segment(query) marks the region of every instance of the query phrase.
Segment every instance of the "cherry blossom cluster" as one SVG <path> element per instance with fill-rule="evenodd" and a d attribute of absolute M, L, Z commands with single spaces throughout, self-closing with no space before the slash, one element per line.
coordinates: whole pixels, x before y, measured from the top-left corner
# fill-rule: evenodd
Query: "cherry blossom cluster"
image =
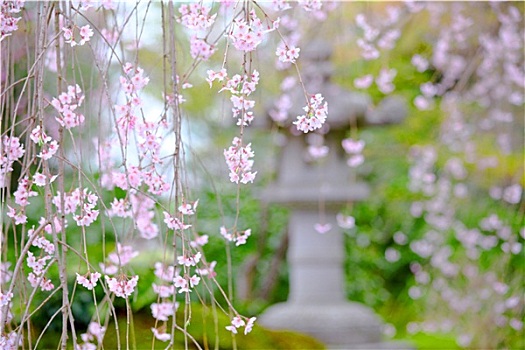
<path fill-rule="evenodd" d="M 48 136 L 40 125 L 38 125 L 31 131 L 30 138 L 33 142 L 41 147 L 41 152 L 36 156 L 44 160 L 48 160 L 52 158 L 56 153 L 58 151 L 59 145 L 57 141 Z"/>
<path fill-rule="evenodd" d="M 90 350 L 97 349 L 97 345 L 98 347 L 102 346 L 103 338 L 107 329 L 97 322 L 90 322 L 87 329 L 86 333 L 81 334 L 80 337 L 84 343 L 75 345 L 75 350 Z"/>
<path fill-rule="evenodd" d="M 264 38 L 264 35 L 275 30 L 279 27 L 279 19 L 272 21 L 266 25 L 257 17 L 256 13 L 252 10 L 249 15 L 248 20 L 244 18 L 239 18 L 235 19 L 229 32 L 228 35 L 234 46 L 238 51 L 247 52 L 254 51 Z"/>
<path fill-rule="evenodd" d="M 312 11 L 317 11 L 321 9 L 323 4 L 321 0 L 298 0 L 298 4 L 305 10 L 309 12 Z"/>
<path fill-rule="evenodd" d="M 10 268 L 11 264 L 10 262 L 0 262 L 0 283 L 2 284 L 6 283 L 10 281 L 12 277 L 12 271 L 8 268 Z"/>
<path fill-rule="evenodd" d="M 81 114 L 76 114 L 75 110 L 82 105 L 85 97 L 81 89 L 78 84 L 74 86 L 68 86 L 67 91 L 60 94 L 58 98 L 53 98 L 51 105 L 62 115 L 55 119 L 64 127 L 68 129 L 78 126 L 84 123 L 84 116 Z"/>
<path fill-rule="evenodd" d="M 33 270 L 29 273 L 27 278 L 33 288 L 40 287 L 42 291 L 50 291 L 54 289 L 54 285 L 49 279 L 44 276 L 44 272 L 46 268 L 47 261 L 54 258 L 50 255 L 43 255 L 43 257 L 37 259 L 32 252 L 28 252 L 26 260 L 27 266 Z"/>
<path fill-rule="evenodd" d="M 254 153 L 251 148 L 251 143 L 245 146 L 242 146 L 241 138 L 235 137 L 232 142 L 232 146 L 225 150 L 224 151 L 224 156 L 226 160 L 226 163 L 229 169 L 230 173 L 229 172 L 230 181 L 238 184 L 239 182 L 246 184 L 249 182 L 253 182 L 257 173 L 252 171 L 253 162 Z"/>
<path fill-rule="evenodd" d="M 110 291 L 114 293 L 117 297 L 126 298 L 130 296 L 134 291 L 137 285 L 139 277 L 138 275 L 133 276 L 130 278 L 124 275 L 122 275 L 115 277 L 110 277 L 107 275 L 105 275 L 106 282 Z"/>
<path fill-rule="evenodd" d="M 216 47 L 210 44 L 204 39 L 199 38 L 195 35 L 191 37 L 190 44 L 190 54 L 192 58 L 197 59 L 201 59 L 206 62 L 216 51 Z"/>
<path fill-rule="evenodd" d="M 127 134 L 136 127 L 137 119 L 135 112 L 136 109 L 142 107 L 142 101 L 138 95 L 138 94 L 149 82 L 149 78 L 145 76 L 143 69 L 139 67 L 134 68 L 133 64 L 128 62 L 123 67 L 125 75 L 120 77 L 120 83 L 126 97 L 126 104 L 114 106 L 117 117 L 117 124 L 120 132 L 125 136 L 125 140 L 127 141 Z"/>
<path fill-rule="evenodd" d="M 19 207 L 16 209 L 8 205 L 7 216 L 11 218 L 15 221 L 15 225 L 25 224 L 27 221 L 27 217 L 25 214 L 25 207 L 30 204 L 29 199 L 30 197 L 34 197 L 38 195 L 37 192 L 31 190 L 31 183 L 26 175 L 24 178 L 20 180 L 17 190 L 14 192 L 15 202 Z"/>
<path fill-rule="evenodd" d="M 251 331 L 256 320 L 256 317 L 252 317 L 246 320 L 248 321 L 246 322 L 240 317 L 242 316 L 235 316 L 232 320 L 230 325 L 225 327 L 228 330 L 234 334 L 235 334 L 239 333 L 237 329 L 241 327 L 245 327 L 244 332 L 245 335 L 251 332 Z"/>
<path fill-rule="evenodd" d="M 375 79 L 376 85 L 379 91 L 386 95 L 391 94 L 395 89 L 395 85 L 392 83 L 397 74 L 397 70 L 393 69 L 387 69 L 383 68 L 385 69 L 381 69 L 378 75 Z M 367 89 L 371 86 L 374 81 L 374 78 L 372 74 L 366 74 L 365 76 L 359 77 L 354 80 L 354 86 L 359 89 Z"/>
<path fill-rule="evenodd" d="M 151 198 L 140 193 L 130 193 L 128 198 L 119 199 L 115 198 L 111 204 L 111 208 L 106 212 L 109 217 L 132 218 L 140 236 L 145 239 L 152 239 L 158 236 L 159 230 L 158 225 L 154 222 L 155 212 L 155 201 Z"/>
<path fill-rule="evenodd" d="M 4 293 L 0 292 L 0 307 L 3 307 L 9 305 L 13 296 L 13 293 Z"/>
<path fill-rule="evenodd" d="M 106 264 L 100 263 L 100 267 L 103 273 L 109 275 L 113 275 L 117 274 L 120 269 L 128 264 L 131 260 L 139 255 L 139 251 L 134 251 L 132 246 L 124 245 L 117 243 L 117 249 L 113 252 L 108 255 Z"/>
<path fill-rule="evenodd" d="M 290 46 L 290 47 L 284 45 L 280 45 L 277 49 L 276 51 L 276 55 L 278 56 L 279 61 L 283 62 L 284 63 L 288 62 L 291 63 L 295 63 L 296 61 L 299 57 L 300 48 L 294 46 Z"/>
<path fill-rule="evenodd" d="M 144 105 L 139 95 L 140 91 L 149 83 L 149 78 L 144 75 L 144 71 L 139 67 L 135 67 L 130 63 L 126 63 L 124 67 L 125 76 L 120 76 L 120 82 L 126 97 L 126 103 L 114 106 L 117 117 L 117 130 L 121 135 L 121 147 L 126 148 L 127 144 L 131 142 L 131 132 L 135 135 L 140 160 L 150 159 L 151 164 L 143 167 L 138 165 L 126 164 L 122 173 L 107 167 L 107 173 L 103 177 L 103 186 L 110 189 L 116 186 L 125 190 L 138 188 L 143 184 L 148 185 L 148 192 L 157 195 L 165 194 L 170 188 L 170 184 L 165 180 L 165 176 L 159 174 L 156 166 L 162 164 L 159 154 L 162 138 L 157 134 L 168 129 L 167 121 L 163 118 L 159 123 L 147 121 L 142 118 L 138 118 L 138 111 Z M 99 149 L 99 152 L 108 152 L 104 149 Z M 104 148 L 111 145 L 104 145 Z"/>
<path fill-rule="evenodd" d="M 195 274 L 190 277 L 176 276 L 174 279 L 174 284 L 175 288 L 179 288 L 178 293 L 187 293 L 192 292 L 190 288 L 194 288 L 196 286 L 200 283 L 200 277 L 199 277 Z"/>
<path fill-rule="evenodd" d="M 150 306 L 152 315 L 156 320 L 165 322 L 168 321 L 169 317 L 175 315 L 175 312 L 179 306 L 178 302 L 174 303 L 172 299 L 168 299 L 175 293 L 175 287 L 173 283 L 175 277 L 178 273 L 177 269 L 172 265 L 167 266 L 160 262 L 156 262 L 154 272 L 158 279 L 167 284 L 158 286 L 154 282 L 152 286 L 155 293 L 158 294 L 159 299 L 158 302 L 152 303 Z M 165 324 L 159 328 L 151 328 L 152 331 L 156 339 L 163 341 L 167 341 L 171 339 L 171 334 L 166 333 L 166 324 Z"/>
<path fill-rule="evenodd" d="M 380 49 L 389 51 L 394 48 L 397 41 L 401 35 L 401 31 L 395 27 L 403 16 L 403 11 L 402 7 L 396 6 L 387 6 L 387 17 L 382 19 L 378 19 L 375 27 L 369 23 L 366 16 L 361 13 L 356 16 L 356 24 L 363 32 L 363 36 L 357 40 L 357 44 L 361 50 L 362 57 L 366 60 L 374 60 L 380 57 Z"/>
<path fill-rule="evenodd" d="M 40 225 L 44 225 L 44 232 L 48 234 L 53 234 L 53 232 L 60 232 L 63 228 L 67 228 L 67 220 L 65 219 L 59 218 L 57 214 L 52 218 L 51 222 L 46 224 L 47 220 L 43 217 L 40 218 L 39 223 Z M 28 235 L 32 235 L 34 232 L 34 226 L 32 229 L 28 230 Z"/>
<path fill-rule="evenodd" d="M 35 238 L 34 238 L 32 242 L 32 246 L 36 247 L 41 249 L 50 256 L 52 256 L 53 255 L 55 251 L 55 247 L 53 243 L 48 240 L 48 239 L 41 235 Z M 31 237 L 34 233 L 34 228 L 28 230 L 28 237 L 32 238 Z"/>
<path fill-rule="evenodd" d="M 2 322 L 9 322 L 12 320 L 13 316 L 11 309 L 13 294 L 12 292 L 0 292 L 0 317 L 2 318 Z M 17 331 L 12 331 L 4 334 L 0 334 L 0 349 L 17 349 L 21 345 L 19 341 L 17 345 Z M 11 274 L 6 276 L 4 273 L 7 272 L 7 266 L 4 270 L 5 263 L 0 263 L 0 271 L 3 275 L 0 275 L 0 281 L 2 284 L 6 282 L 11 278 Z M 6 318 L 4 320 L 4 314 Z"/>
<path fill-rule="evenodd" d="M 172 297 L 178 288 L 177 293 L 190 293 L 192 288 L 198 285 L 201 278 L 194 274 L 190 277 L 186 268 L 190 266 L 194 266 L 199 263 L 201 255 L 202 254 L 198 253 L 193 256 L 185 255 L 177 257 L 178 263 L 183 267 L 186 272 L 181 276 L 180 270 L 172 265 L 166 265 L 160 262 L 155 263 L 155 274 L 160 280 L 164 284 L 160 285 L 153 283 L 152 287 L 154 291 L 158 296 L 158 302 L 150 304 L 152 315 L 157 321 L 167 322 L 170 316 L 174 316 L 177 309 L 180 303 L 173 301 Z M 171 339 L 171 334 L 166 332 L 167 324 L 165 323 L 157 328 L 151 328 L 156 339 L 163 341 L 167 341 Z"/>
<path fill-rule="evenodd" d="M 4 293 L 5 292 L 0 292 L 0 310 L 1 314 L 0 315 L 4 315 L 4 312 L 7 316 L 7 321 L 9 322 L 12 317 L 11 308 L 11 302 L 13 297 L 13 293 L 12 292 L 8 292 Z M 0 282 L 4 283 L 4 281 L 0 281 Z"/>
<path fill-rule="evenodd" d="M 414 99 L 414 105 L 420 110 L 428 110 L 434 107 L 434 98 L 437 93 L 437 89 L 435 85 L 429 82 L 420 85 L 420 89 L 421 95 L 416 96 Z"/>
<path fill-rule="evenodd" d="M 20 141 L 19 137 L 10 137 L 6 135 L 2 139 L 2 152 L 0 155 L 0 187 L 7 186 L 8 174 L 13 171 L 13 163 L 19 159 L 23 156 L 25 152 L 24 145 Z"/>
<path fill-rule="evenodd" d="M 327 19 L 328 13 L 334 10 L 338 7 L 338 3 L 334 1 L 326 2 L 321 1 L 323 0 L 300 0 L 296 2 L 285 0 L 272 0 L 271 4 L 273 11 L 280 12 L 285 11 L 290 9 L 297 4 L 299 7 L 305 11 L 309 17 L 314 19 L 318 21 L 323 21 Z M 284 21 L 289 19 L 288 15 L 282 17 L 283 22 Z"/>
<path fill-rule="evenodd" d="M 289 115 L 289 111 L 293 106 L 291 97 L 289 93 L 292 88 L 296 85 L 297 79 L 291 76 L 289 76 L 283 80 L 280 86 L 281 94 L 277 99 L 275 103 L 273 108 L 269 111 L 269 115 L 275 123 L 284 123 L 288 119 Z"/>
<path fill-rule="evenodd" d="M 296 117 L 298 118 L 292 124 L 296 125 L 298 130 L 307 133 L 321 128 L 325 122 L 327 117 L 328 109 L 327 102 L 323 103 L 324 97 L 320 94 L 316 94 L 311 97 L 309 102 L 307 106 L 303 107 L 303 110 L 307 113 Z"/>
<path fill-rule="evenodd" d="M 91 8 L 95 7 L 94 4 L 102 7 L 107 10 L 114 10 L 117 8 L 117 4 L 118 2 L 114 0 L 102 0 L 98 1 L 92 0 L 83 0 L 85 1 L 80 1 L 80 8 L 83 10 L 87 10 Z"/>
<path fill-rule="evenodd" d="M 189 216 L 194 215 L 198 204 L 198 200 L 193 203 L 184 203 L 178 207 L 178 211 L 181 216 L 181 219 L 171 216 L 168 212 L 164 211 L 163 213 L 164 217 L 164 221 L 169 229 L 180 231 L 190 228 L 192 226 L 189 224 L 184 224 L 182 220 L 184 215 Z"/>
<path fill-rule="evenodd" d="M 195 2 L 190 4 L 184 4 L 179 7 L 179 11 L 181 15 L 177 20 L 180 23 L 189 29 L 196 30 L 203 30 L 208 28 L 212 26 L 215 21 L 217 14 L 209 15 L 211 8 L 204 4 Z"/>
<path fill-rule="evenodd" d="M 358 167 L 360 165 L 364 163 L 364 157 L 362 153 L 365 145 L 365 140 L 355 140 L 351 138 L 347 138 L 342 141 L 342 146 L 344 150 L 349 156 L 347 160 L 347 165 L 352 168 Z"/>
<path fill-rule="evenodd" d="M 306 140 L 308 145 L 307 150 L 308 156 L 307 161 L 314 160 L 312 161 L 318 160 L 324 158 L 328 155 L 329 151 L 329 147 L 324 144 L 324 138 L 322 134 L 316 133 L 311 133 L 307 135 Z"/>
<path fill-rule="evenodd" d="M 89 290 L 91 290 L 95 287 L 96 287 L 97 283 L 101 276 L 101 274 L 97 272 L 88 272 L 88 273 L 84 275 L 80 275 L 76 273 L 77 278 L 76 279 L 77 283 Z"/>
<path fill-rule="evenodd" d="M 332 225 L 329 223 L 316 223 L 314 226 L 314 230 L 320 234 L 324 234 L 328 232 L 332 229 Z"/>
<path fill-rule="evenodd" d="M 175 92 L 176 93 L 166 94 L 164 97 L 168 105 L 173 106 L 180 105 L 185 102 L 186 102 L 186 100 L 183 94 Z M 193 87 L 192 83 L 185 82 L 181 84 L 180 78 L 177 74 L 176 79 L 177 84 L 179 87 L 180 85 L 183 90 L 188 89 Z M 203 55 L 200 59 L 205 60 L 206 60 Z M 163 94 L 164 96 L 164 91 Z"/>
<path fill-rule="evenodd" d="M 255 101 L 247 99 L 256 89 L 256 87 L 259 82 L 259 72 L 255 69 L 252 74 L 242 76 L 236 73 L 233 77 L 229 78 L 226 69 L 221 69 L 220 71 L 216 72 L 212 70 L 207 70 L 208 78 L 205 80 L 212 86 L 213 81 L 217 80 L 220 82 L 226 81 L 218 92 L 229 91 L 232 95 L 230 99 L 233 105 L 232 110 L 232 117 L 238 118 L 237 125 L 241 125 L 245 126 L 250 124 L 253 120 L 254 116 L 251 110 L 255 105 Z"/>
<path fill-rule="evenodd" d="M 154 282 L 152 286 L 154 293 L 158 295 L 158 302 L 151 304 L 152 316 L 157 320 L 165 323 L 158 328 L 151 328 L 155 338 L 161 341 L 169 341 L 171 338 L 171 334 L 166 332 L 167 326 L 167 322 L 170 316 L 174 316 L 179 304 L 173 301 L 174 294 L 191 293 L 192 289 L 200 283 L 201 278 L 197 274 L 213 276 L 213 266 L 209 269 L 199 269 L 195 267 L 201 263 L 202 256 L 201 252 L 194 253 L 190 250 L 183 249 L 182 255 L 176 256 L 177 264 L 181 267 L 176 267 L 172 265 L 166 265 L 160 262 L 155 263 L 155 274 L 162 284 L 159 285 Z M 181 220 L 177 218 L 172 217 L 169 213 L 164 212 L 165 222 L 169 228 L 182 231 L 192 225 L 185 225 L 180 221 L 187 215 L 191 216 L 195 214 L 198 204 L 198 200 L 193 203 L 184 202 L 178 207 L 178 211 L 181 216 Z M 195 248 L 204 246 L 208 240 L 208 235 L 203 235 L 190 242 L 190 247 Z M 195 268 L 196 274 L 191 274 L 190 269 Z"/>
<path fill-rule="evenodd" d="M 389 6 L 386 8 L 387 18 L 377 19 L 375 26 L 372 26 L 365 15 L 361 13 L 356 16 L 356 23 L 363 33 L 363 37 L 358 39 L 357 43 L 361 51 L 361 56 L 366 60 L 374 60 L 380 58 L 380 50 L 389 51 L 393 49 L 401 34 L 400 23 L 406 10 L 401 6 Z M 376 85 L 380 92 L 387 95 L 393 92 L 395 88 L 393 80 L 398 72 L 394 69 L 385 68 L 382 68 L 375 80 Z M 354 86 L 359 89 L 368 89 L 374 81 L 374 77 L 371 73 L 366 75 L 359 77 L 354 80 Z M 422 67 L 422 58 L 419 54 L 416 59 Z"/>
<path fill-rule="evenodd" d="M 82 190 L 77 188 L 70 193 L 62 195 L 59 191 L 52 201 L 57 209 L 57 212 L 67 214 L 73 214 L 73 218 L 78 226 L 90 226 L 93 222 L 97 220 L 99 214 L 99 210 L 95 208 L 98 201 L 98 196 L 91 192 L 86 188 Z M 74 214 L 77 210 L 79 208 L 81 213 L 77 214 Z M 65 206 L 62 209 L 62 200 Z"/>
<path fill-rule="evenodd" d="M 355 227 L 355 219 L 353 216 L 342 214 L 344 213 L 337 213 L 336 218 L 338 226 L 344 229 L 351 229 Z"/>
<path fill-rule="evenodd" d="M 0 1 L 0 42 L 6 37 L 12 35 L 10 34 L 18 29 L 18 23 L 21 17 L 14 17 L 14 15 L 20 12 L 22 7 L 24 6 L 25 0 L 15 0 L 11 1 Z"/>
<path fill-rule="evenodd" d="M 76 25 L 69 27 L 63 27 L 62 30 L 65 43 L 70 44 L 71 47 L 77 46 L 83 46 L 86 42 L 90 41 L 90 40 L 94 33 L 90 26 L 86 25 L 79 28 Z M 76 41 L 75 29 L 78 29 L 78 35 L 80 38 L 80 41 Z"/>
<path fill-rule="evenodd" d="M 248 238 L 251 234 L 251 229 L 249 229 L 242 231 L 236 231 L 236 230 L 231 233 L 223 226 L 221 226 L 220 229 L 220 233 L 226 240 L 231 242 L 235 242 L 235 245 L 238 246 L 242 245 L 246 243 Z"/>
<path fill-rule="evenodd" d="M 21 339 L 19 339 L 16 331 L 12 331 L 4 335 L 5 334 L 0 334 L 0 348 L 5 349 L 16 349 L 20 347 L 21 345 Z M 18 339 L 18 343 L 17 345 L 17 341 Z"/>

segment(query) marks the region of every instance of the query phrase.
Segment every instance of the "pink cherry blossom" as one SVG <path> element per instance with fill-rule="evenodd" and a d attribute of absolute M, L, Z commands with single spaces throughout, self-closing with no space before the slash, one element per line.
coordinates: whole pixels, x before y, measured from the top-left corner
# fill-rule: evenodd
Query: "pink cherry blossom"
<path fill-rule="evenodd" d="M 228 34 L 228 36 L 237 50 L 247 52 L 255 50 L 262 41 L 266 33 L 273 31 L 279 26 L 279 20 L 276 20 L 265 26 L 262 21 L 257 16 L 253 9 L 249 14 L 249 22 L 244 18 L 239 18 L 235 19 L 232 28 Z"/>
<path fill-rule="evenodd" d="M 39 236 L 33 240 L 32 245 L 33 246 L 37 247 L 44 250 L 48 255 L 53 255 L 55 251 L 55 247 L 53 243 L 52 243 L 44 237 L 43 236 Z"/>
<path fill-rule="evenodd" d="M 168 286 L 162 285 L 159 286 L 154 283 L 152 286 L 155 293 L 159 295 L 159 297 L 163 298 L 167 298 L 173 295 L 174 293 L 174 288 L 172 284 L 172 286 Z"/>
<path fill-rule="evenodd" d="M 216 276 L 216 272 L 214 270 L 217 263 L 216 261 L 212 261 L 207 267 L 200 269 L 196 269 L 196 272 L 202 276 L 208 276 L 211 278 L 215 277 Z"/>
<path fill-rule="evenodd" d="M 231 325 L 227 326 L 226 325 L 225 329 L 233 333 L 234 334 L 238 334 L 237 328 L 235 326 Z"/>
<path fill-rule="evenodd" d="M 95 287 L 96 287 L 97 283 L 101 276 L 101 274 L 97 272 L 93 272 L 85 275 L 80 275 L 76 272 L 77 278 L 77 283 L 83 286 L 89 290 L 91 290 Z"/>
<path fill-rule="evenodd" d="M 90 38 L 95 34 L 89 25 L 84 25 L 86 26 L 81 27 L 79 31 L 79 32 L 81 39 L 79 43 L 79 45 L 83 45 L 90 40 Z"/>
<path fill-rule="evenodd" d="M 276 54 L 281 62 L 285 63 L 289 62 L 290 63 L 295 63 L 296 61 L 299 57 L 300 48 L 298 48 L 294 46 L 286 47 L 288 46 L 279 46 L 276 51 Z"/>
<path fill-rule="evenodd" d="M 139 255 L 139 251 L 134 251 L 132 246 L 126 245 L 122 245 L 121 243 L 117 243 L 117 251 L 113 252 L 108 255 L 108 259 L 110 263 L 116 266 L 124 266 L 128 264 L 131 260 Z"/>
<path fill-rule="evenodd" d="M 156 339 L 157 339 L 164 342 L 171 340 L 171 334 L 165 332 L 165 330 L 163 331 L 159 331 L 159 330 L 155 328 L 151 328 L 152 331 Z"/>
<path fill-rule="evenodd" d="M 4 294 L 3 292 L 0 292 L 0 306 L 5 306 L 9 304 L 10 303 L 13 296 L 13 293 L 8 293 Z"/>
<path fill-rule="evenodd" d="M 233 233 L 228 233 L 228 231 L 224 226 L 220 226 L 220 233 L 226 240 L 235 242 L 236 246 L 242 245 L 246 243 L 248 238 L 251 234 L 251 229 L 249 229 L 242 231 L 236 231 Z"/>
<path fill-rule="evenodd" d="M 152 316 L 156 319 L 160 321 L 166 321 L 170 318 L 169 317 L 175 315 L 175 311 L 178 307 L 179 305 L 178 301 L 174 306 L 173 302 L 163 302 L 161 303 L 152 303 L 150 307 L 152 311 Z"/>
<path fill-rule="evenodd" d="M 160 279 L 164 281 L 171 282 L 173 279 L 175 275 L 176 271 L 175 267 L 172 265 L 167 266 L 164 264 L 160 262 L 156 262 L 154 266 L 155 268 L 154 274 Z"/>
<path fill-rule="evenodd" d="M 190 241 L 190 246 L 194 248 L 196 248 L 199 246 L 203 246 L 207 244 L 208 242 L 209 236 L 207 235 L 201 235 L 203 236 L 199 236 L 194 240 Z"/>
<path fill-rule="evenodd" d="M 114 293 L 117 297 L 126 298 L 130 296 L 133 293 L 138 282 L 139 276 L 137 275 L 133 276 L 129 279 L 125 276 L 121 276 L 117 278 L 111 277 L 105 274 L 105 277 L 109 290 Z"/>
<path fill-rule="evenodd" d="M 220 82 L 225 81 L 223 80 L 227 78 L 227 70 L 223 68 L 220 71 L 216 72 L 212 70 L 208 70 L 207 73 L 208 78 L 206 80 L 209 84 L 211 88 L 213 81 L 217 80 Z"/>
<path fill-rule="evenodd" d="M 194 204 L 185 203 L 180 206 L 179 207 L 178 209 L 181 214 L 186 215 L 194 215 L 197 207 L 198 205 L 198 200 L 193 203 Z"/>
<path fill-rule="evenodd" d="M 347 161 L 347 165 L 352 168 L 354 168 L 364 163 L 364 156 L 361 154 L 357 154 L 349 157 Z"/>
<path fill-rule="evenodd" d="M 316 146 L 318 145 L 309 145 L 307 149 L 308 153 L 314 160 L 323 158 L 327 156 L 329 152 L 329 150 L 328 146 L 322 145 Z"/>
<path fill-rule="evenodd" d="M 351 229 L 355 227 L 355 218 L 351 216 L 345 215 L 341 213 L 338 213 L 336 216 L 337 222 L 340 227 L 346 229 Z"/>
<path fill-rule="evenodd" d="M 251 148 L 251 143 L 243 147 L 240 139 L 236 137 L 232 140 L 232 145 L 226 150 L 224 150 L 224 156 L 230 172 L 230 181 L 238 184 L 240 182 L 244 184 L 255 181 L 254 180 L 256 173 L 251 171 L 254 161 L 250 158 L 254 158 L 254 153 Z"/>
<path fill-rule="evenodd" d="M 346 153 L 351 154 L 358 154 L 362 152 L 364 148 L 365 144 L 365 140 L 355 140 L 351 138 L 347 138 L 342 141 L 342 146 Z"/>
<path fill-rule="evenodd" d="M 244 333 L 245 335 L 251 332 L 252 329 L 257 318 L 255 317 L 251 317 L 248 321 L 245 328 Z"/>
<path fill-rule="evenodd" d="M 187 225 L 185 224 L 177 218 L 172 217 L 169 213 L 164 211 L 163 213 L 164 215 L 164 221 L 168 227 L 169 228 L 175 230 L 184 230 L 191 227 L 191 225 Z"/>
<path fill-rule="evenodd" d="M 47 263 L 47 261 L 52 259 L 52 257 L 48 255 L 46 255 L 39 259 L 36 259 L 36 258 L 32 252 L 28 252 L 26 260 L 27 264 L 28 267 L 32 269 L 33 273 L 37 276 L 38 276 L 42 275 Z"/>
<path fill-rule="evenodd" d="M 114 198 L 113 202 L 111 204 L 111 208 L 107 211 L 107 215 L 110 217 L 115 217 L 115 216 L 123 218 L 130 217 L 132 216 L 131 206 L 129 202 L 124 199 L 120 199 Z"/>
<path fill-rule="evenodd" d="M 321 128 L 325 122 L 327 117 L 327 102 L 323 103 L 324 97 L 320 94 L 316 94 L 310 98 L 309 104 L 303 108 L 306 114 L 297 116 L 297 120 L 292 123 L 296 125 L 298 130 L 307 133 Z"/>
<path fill-rule="evenodd" d="M 231 324 L 237 328 L 239 328 L 243 326 L 245 326 L 245 322 L 243 321 L 241 317 L 237 316 L 236 316 L 232 319 Z"/>
<path fill-rule="evenodd" d="M 315 11 L 320 10 L 323 5 L 323 2 L 320 0 L 298 0 L 298 4 L 305 10 L 309 12 L 311 11 Z"/>
<path fill-rule="evenodd" d="M 36 172 L 33 176 L 33 183 L 40 187 L 45 186 L 46 182 L 46 176 L 43 174 Z M 51 183 L 55 181 L 58 176 L 56 174 L 49 179 L 49 183 Z"/>
<path fill-rule="evenodd" d="M 204 4 L 196 3 L 192 3 L 190 4 L 184 4 L 179 7 L 179 11 L 181 15 L 177 20 L 180 23 L 186 27 L 193 30 L 201 30 L 209 28 L 214 22 L 217 14 L 210 15 L 210 7 Z"/>
<path fill-rule="evenodd" d="M 188 281 L 183 277 L 179 275 L 175 277 L 173 281 L 176 288 L 179 288 L 183 290 L 188 290 Z M 181 292 L 179 289 L 179 293 Z"/>
<path fill-rule="evenodd" d="M 191 288 L 193 288 L 198 285 L 200 281 L 200 277 L 199 277 L 195 275 L 193 275 L 193 276 L 189 278 L 189 283 Z"/>
<path fill-rule="evenodd" d="M 87 333 L 81 335 L 81 337 L 85 342 L 90 341 L 97 340 L 98 344 L 102 344 L 103 339 L 106 331 L 106 328 L 101 325 L 97 322 L 90 322 L 88 326 Z"/>
<path fill-rule="evenodd" d="M 77 42 L 75 38 L 75 29 L 78 28 L 76 25 L 71 27 L 63 27 L 62 29 L 64 38 L 66 43 L 70 44 L 71 47 L 77 46 L 83 46 L 86 42 L 90 41 L 90 39 L 94 33 L 90 26 L 86 25 L 80 28 L 79 27 L 79 32 L 80 40 Z"/>
<path fill-rule="evenodd" d="M 195 59 L 196 58 L 201 59 L 206 62 L 215 52 L 217 50 L 215 46 L 209 44 L 203 39 L 201 39 L 194 35 L 190 41 L 190 52 L 191 56 Z"/>
<path fill-rule="evenodd" d="M 14 14 L 19 13 L 21 9 L 24 5 L 25 0 L 19 0 L 17 1 L 6 1 L 1 3 L 0 22 L 0 42 L 6 37 L 12 35 L 10 34 L 18 29 L 18 23 L 22 17 L 14 17 Z"/>
<path fill-rule="evenodd" d="M 370 74 L 368 74 L 361 77 L 354 79 L 354 86 L 359 89 L 366 89 L 370 87 L 373 82 L 374 79 L 372 75 Z"/>
<path fill-rule="evenodd" d="M 375 81 L 378 88 L 381 92 L 385 94 L 389 94 L 395 90 L 395 87 L 392 82 L 395 77 L 397 74 L 397 70 L 393 69 L 381 69 L 378 76 Z"/>
<path fill-rule="evenodd" d="M 427 70 L 429 66 L 429 64 L 427 60 L 425 58 L 418 54 L 416 54 L 412 56 L 411 62 L 418 72 L 423 72 Z"/>
<path fill-rule="evenodd" d="M 52 140 L 49 144 L 45 144 L 42 149 L 40 153 L 36 156 L 43 159 L 44 160 L 48 160 L 52 158 L 56 153 L 58 151 L 58 147 L 59 147 L 58 143 L 56 140 Z"/>
<path fill-rule="evenodd" d="M 314 226 L 314 228 L 318 233 L 323 234 L 327 233 L 328 232 L 332 229 L 332 225 L 328 223 L 323 224 L 319 223 L 316 223 Z"/>
<path fill-rule="evenodd" d="M 31 131 L 30 138 L 35 144 L 42 144 L 50 142 L 53 139 L 47 135 L 40 126 L 41 125 L 38 125 Z"/>
<path fill-rule="evenodd" d="M 200 252 L 195 253 L 197 254 L 192 255 L 186 252 L 184 255 L 177 256 L 177 260 L 179 265 L 183 265 L 187 267 L 193 266 L 197 266 L 195 265 L 198 264 L 201 259 L 202 255 Z"/>
<path fill-rule="evenodd" d="M 15 137 L 4 136 L 2 140 L 2 147 L 0 147 L 2 153 L 0 155 L 0 186 L 5 186 L 6 179 L 7 175 L 13 171 L 13 163 L 24 155 L 25 153 L 24 145 L 20 143 L 19 138 Z"/>
<path fill-rule="evenodd" d="M 15 225 L 19 225 L 27 223 L 27 216 L 23 213 L 25 212 L 19 211 L 17 212 L 16 210 L 8 205 L 8 210 L 6 214 L 9 217 L 15 220 Z"/>

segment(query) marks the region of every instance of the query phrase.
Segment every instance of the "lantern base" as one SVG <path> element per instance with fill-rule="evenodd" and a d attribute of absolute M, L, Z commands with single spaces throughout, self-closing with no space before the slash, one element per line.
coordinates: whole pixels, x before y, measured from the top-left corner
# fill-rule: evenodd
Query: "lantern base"
<path fill-rule="evenodd" d="M 389 342 L 382 342 L 382 323 L 372 310 L 358 303 L 350 302 L 325 304 L 290 303 L 286 302 L 271 306 L 259 317 L 260 324 L 270 329 L 289 330 L 307 334 L 312 336 L 327 345 L 328 349 L 413 349 L 408 345 Z"/>

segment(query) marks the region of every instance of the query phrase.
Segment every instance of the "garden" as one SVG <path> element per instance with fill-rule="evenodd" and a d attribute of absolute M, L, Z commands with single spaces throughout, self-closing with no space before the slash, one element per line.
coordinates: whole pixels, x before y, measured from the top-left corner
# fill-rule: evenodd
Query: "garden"
<path fill-rule="evenodd" d="M 525 349 L 525 208 L 524 193 L 525 39 L 523 2 L 348 2 L 309 0 L 133 1 L 0 1 L 0 349 L 367 349 Z"/>

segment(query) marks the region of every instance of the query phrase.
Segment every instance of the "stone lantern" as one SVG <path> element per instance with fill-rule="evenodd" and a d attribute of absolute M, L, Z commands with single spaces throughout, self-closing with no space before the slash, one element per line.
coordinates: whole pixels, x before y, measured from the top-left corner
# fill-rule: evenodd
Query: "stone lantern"
<path fill-rule="evenodd" d="M 262 200 L 269 203 L 277 203 L 288 206 L 291 210 L 289 222 L 289 241 L 288 256 L 290 293 L 286 302 L 271 306 L 260 317 L 260 323 L 269 328 L 293 330 L 309 334 L 322 341 L 332 348 L 346 349 L 357 348 L 403 348 L 395 344 L 382 342 L 382 322 L 371 309 L 358 303 L 347 301 L 344 289 L 344 274 L 343 265 L 345 254 L 344 236 L 336 221 L 336 214 L 345 203 L 367 199 L 370 191 L 366 183 L 356 181 L 355 171 L 347 166 L 341 142 L 350 126 L 356 124 L 362 125 L 398 123 L 406 116 L 406 106 L 402 100 L 395 98 L 385 99 L 377 108 L 372 108 L 369 95 L 348 91 L 330 82 L 332 71 L 330 62 L 331 48 L 322 42 L 311 45 L 316 51 L 302 52 L 301 59 L 303 66 L 303 80 L 309 93 L 321 93 L 328 103 L 327 129 L 324 137 L 325 143 L 331 150 L 321 164 L 305 161 L 307 144 L 304 135 L 290 135 L 281 152 L 277 180 L 262 192 Z M 291 118 L 301 114 L 305 99 L 302 88 L 298 87 L 292 94 Z M 317 223 L 329 224 L 333 228 L 325 234 L 318 233 L 314 228 Z M 323 213 L 320 219 L 319 202 L 323 207 Z M 295 129 L 291 122 L 287 126 Z"/>

